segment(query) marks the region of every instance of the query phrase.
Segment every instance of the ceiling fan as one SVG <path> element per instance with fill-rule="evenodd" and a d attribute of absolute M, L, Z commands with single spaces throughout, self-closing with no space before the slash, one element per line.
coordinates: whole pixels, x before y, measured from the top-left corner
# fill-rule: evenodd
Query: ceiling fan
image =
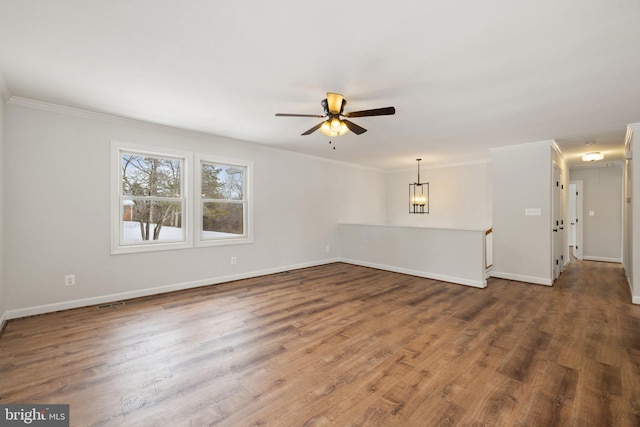
<path fill-rule="evenodd" d="M 351 131 L 358 135 L 367 131 L 366 129 L 346 119 L 340 117 L 353 118 L 370 116 L 391 115 L 395 114 L 395 107 L 388 107 L 350 112 L 344 112 L 344 108 L 347 102 L 341 94 L 333 93 L 328 92 L 326 99 L 322 100 L 321 104 L 324 110 L 324 115 L 297 114 L 277 113 L 276 116 L 299 117 L 310 117 L 325 118 L 327 119 L 303 133 L 300 135 L 308 135 L 319 129 L 324 134 L 331 137 L 339 136 Z"/>

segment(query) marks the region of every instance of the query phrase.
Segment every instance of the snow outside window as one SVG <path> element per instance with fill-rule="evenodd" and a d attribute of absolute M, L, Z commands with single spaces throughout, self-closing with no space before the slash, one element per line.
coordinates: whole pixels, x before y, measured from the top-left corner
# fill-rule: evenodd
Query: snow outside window
<path fill-rule="evenodd" d="M 162 151 L 122 144 L 114 143 L 112 148 L 113 174 L 114 174 L 112 206 L 112 253 L 124 253 L 184 248 L 191 246 L 187 184 L 188 180 L 188 161 L 190 154 L 166 150 Z"/>

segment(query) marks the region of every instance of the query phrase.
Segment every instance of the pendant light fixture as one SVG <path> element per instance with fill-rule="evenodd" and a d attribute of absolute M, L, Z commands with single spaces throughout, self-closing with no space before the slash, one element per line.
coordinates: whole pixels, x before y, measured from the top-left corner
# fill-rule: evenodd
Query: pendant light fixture
<path fill-rule="evenodd" d="M 415 159 L 418 163 L 418 170 L 417 181 L 409 185 L 409 213 L 416 214 L 429 214 L 429 183 L 420 183 L 420 161 L 423 159 Z"/>

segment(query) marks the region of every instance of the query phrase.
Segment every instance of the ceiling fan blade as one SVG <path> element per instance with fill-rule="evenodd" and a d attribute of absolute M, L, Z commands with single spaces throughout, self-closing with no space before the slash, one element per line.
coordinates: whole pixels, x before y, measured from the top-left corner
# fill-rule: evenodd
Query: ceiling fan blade
<path fill-rule="evenodd" d="M 359 117 L 374 116 L 387 115 L 391 115 L 395 114 L 395 107 L 386 107 L 382 108 L 358 111 L 346 113 L 344 115 L 345 117 L 354 118 Z"/>
<path fill-rule="evenodd" d="M 320 128 L 324 122 L 322 122 L 315 126 L 300 135 L 308 135 L 314 132 Z M 323 117 L 325 116 L 321 116 L 319 117 Z"/>
<path fill-rule="evenodd" d="M 320 115 L 302 114 L 295 114 L 281 113 L 277 113 L 274 115 L 281 117 L 310 117 L 321 118 L 325 117 L 324 115 Z"/>
<path fill-rule="evenodd" d="M 358 135 L 359 135 L 367 131 L 366 129 L 348 120 L 342 120 L 345 124 L 349 130 Z"/>

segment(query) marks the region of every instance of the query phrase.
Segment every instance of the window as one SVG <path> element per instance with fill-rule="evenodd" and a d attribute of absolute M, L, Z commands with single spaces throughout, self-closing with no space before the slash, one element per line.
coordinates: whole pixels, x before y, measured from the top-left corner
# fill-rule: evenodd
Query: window
<path fill-rule="evenodd" d="M 114 143 L 113 152 L 114 179 L 113 186 L 116 193 L 113 198 L 112 243 L 112 253 L 121 253 L 182 248 L 192 246 L 189 230 L 187 183 L 188 179 L 188 154 L 175 152 L 162 152 Z"/>
<path fill-rule="evenodd" d="M 250 191 L 252 163 L 195 154 L 195 170 L 190 170 L 194 153 L 112 142 L 112 222 L 111 253 L 115 254 L 186 248 L 197 247 L 247 243 L 252 243 L 252 220 Z"/>
<path fill-rule="evenodd" d="M 251 219 L 249 197 L 249 182 L 250 164 L 227 159 L 219 159 L 203 156 L 198 156 L 198 176 L 196 180 L 196 193 L 201 197 L 195 211 L 198 222 L 199 236 L 196 241 L 198 246 L 206 246 L 227 244 L 248 243 L 252 242 L 251 231 Z"/>

